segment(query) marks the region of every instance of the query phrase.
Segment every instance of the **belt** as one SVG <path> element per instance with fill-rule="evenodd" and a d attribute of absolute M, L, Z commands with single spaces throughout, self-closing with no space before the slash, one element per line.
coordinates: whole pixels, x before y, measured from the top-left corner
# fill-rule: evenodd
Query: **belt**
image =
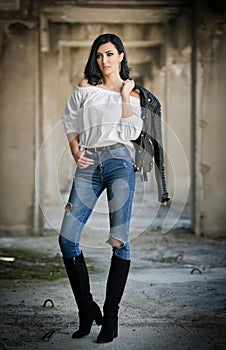
<path fill-rule="evenodd" d="M 117 143 L 115 144 L 106 146 L 98 147 L 91 148 L 87 148 L 88 151 L 93 152 L 102 152 L 106 151 L 110 149 L 111 150 L 115 150 L 120 148 L 124 146 L 123 144 Z"/>

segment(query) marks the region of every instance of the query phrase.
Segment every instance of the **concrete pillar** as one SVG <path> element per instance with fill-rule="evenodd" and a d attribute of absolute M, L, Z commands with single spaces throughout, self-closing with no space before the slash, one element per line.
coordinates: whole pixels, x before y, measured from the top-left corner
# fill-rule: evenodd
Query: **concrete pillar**
<path fill-rule="evenodd" d="M 4 37 L 4 46 L 2 51 L 1 64 L 1 74 L 2 82 L 0 88 L 0 112 L 1 116 L 0 135 L 0 142 L 1 154 L 0 158 L 1 170 L 0 174 L 1 192 L 1 212 L 0 217 L 1 229 L 14 232 L 31 233 L 33 229 L 33 208 L 34 186 L 34 79 L 35 59 L 34 55 L 36 43 L 35 29 L 29 29 L 25 23 L 19 23 L 15 21 L 6 28 L 7 36 Z"/>
<path fill-rule="evenodd" d="M 226 72 L 225 66 L 226 58 L 226 28 L 222 13 L 217 6 L 211 9 L 204 5 L 198 4 L 196 10 L 196 56 L 196 120 L 195 175 L 195 232 L 200 235 L 211 236 L 226 236 L 226 221 L 225 208 L 226 186 L 226 176 L 225 137 L 226 133 L 225 110 Z"/>
<path fill-rule="evenodd" d="M 159 99 L 162 105 L 163 125 L 163 138 L 165 153 L 165 162 L 166 166 L 167 182 L 172 200 L 180 205 L 190 204 L 189 186 L 190 180 L 190 151 L 191 129 L 191 112 L 190 108 L 191 94 L 190 90 L 191 78 L 190 62 L 191 58 L 191 36 L 187 28 L 190 22 L 190 16 L 188 14 L 181 16 L 165 25 L 165 48 L 159 50 L 158 60 L 159 64 L 155 64 L 153 79 L 154 92 Z M 163 67 L 160 62 L 164 63 Z"/>

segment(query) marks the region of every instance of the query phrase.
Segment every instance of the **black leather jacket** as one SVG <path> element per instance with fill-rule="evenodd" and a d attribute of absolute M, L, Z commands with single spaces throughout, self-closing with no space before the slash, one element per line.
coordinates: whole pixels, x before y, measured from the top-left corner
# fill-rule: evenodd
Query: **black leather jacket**
<path fill-rule="evenodd" d="M 144 180 L 147 181 L 147 172 L 151 172 L 153 165 L 153 161 L 154 159 L 155 177 L 157 182 L 158 192 L 158 200 L 163 203 L 169 201 L 168 191 L 167 189 L 165 177 L 164 160 L 162 144 L 162 137 L 161 106 L 159 101 L 151 92 L 144 88 L 139 86 L 134 87 L 140 91 L 140 102 L 142 109 L 143 128 L 141 133 L 138 138 L 134 141 L 135 151 L 135 162 L 136 170 L 142 174 Z"/>

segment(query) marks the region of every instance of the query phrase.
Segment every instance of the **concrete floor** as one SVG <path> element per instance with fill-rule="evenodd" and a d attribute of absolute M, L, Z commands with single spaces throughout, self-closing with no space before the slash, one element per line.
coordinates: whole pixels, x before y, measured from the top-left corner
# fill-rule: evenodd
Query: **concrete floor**
<path fill-rule="evenodd" d="M 111 343 L 105 344 L 96 344 L 95 340 L 99 330 L 98 326 L 94 325 L 90 334 L 85 338 L 78 340 L 71 339 L 71 333 L 75 330 L 78 320 L 74 300 L 67 279 L 63 278 L 52 282 L 43 280 L 39 281 L 1 280 L 1 336 L 0 349 L 43 350 L 78 350 L 95 349 L 136 350 L 140 349 L 147 350 L 222 350 L 226 348 L 226 240 L 219 239 L 215 240 L 196 237 L 188 232 L 179 229 L 165 234 L 148 229 L 144 233 L 132 241 L 132 263 L 128 283 L 121 303 L 119 337 Z M 92 247 L 87 244 L 83 246 L 84 255 L 93 259 L 98 271 L 90 276 L 92 292 L 96 301 L 102 306 L 104 298 L 105 284 L 111 252 L 109 247 Z M 0 237 L 0 246 L 11 248 L 26 248 L 53 255 L 59 255 L 57 235 L 52 233 L 38 237 Z M 54 301 L 54 307 L 43 307 L 43 301 L 49 298 Z M 52 333 L 49 339 L 44 340 L 47 331 Z"/>

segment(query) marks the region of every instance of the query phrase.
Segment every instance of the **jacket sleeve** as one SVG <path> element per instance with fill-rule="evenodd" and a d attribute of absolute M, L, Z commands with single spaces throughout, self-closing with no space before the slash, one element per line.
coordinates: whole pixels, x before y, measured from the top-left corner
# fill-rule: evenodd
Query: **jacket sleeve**
<path fill-rule="evenodd" d="M 152 147 L 151 157 L 153 157 L 154 161 L 155 176 L 157 184 L 158 192 L 158 200 L 162 203 L 169 200 L 168 192 L 166 184 L 165 174 L 164 159 L 163 145 L 162 136 L 162 124 L 161 109 L 161 105 L 159 101 L 151 92 L 144 88 L 140 88 L 142 100 L 141 98 L 142 107 L 144 108 L 144 113 L 146 116 L 144 123 L 144 134 L 143 143 L 145 147 L 149 146 L 149 142 L 151 143 Z M 148 153 L 150 153 L 148 150 L 147 148 Z"/>
<path fill-rule="evenodd" d="M 158 114 L 154 113 L 152 113 L 152 124 L 153 130 L 152 135 L 151 137 L 154 149 L 154 160 L 155 174 L 158 190 L 158 198 L 162 203 L 169 200 L 168 192 L 166 184 L 165 174 L 164 159 L 163 149 L 162 132 L 161 110 L 161 106 L 159 106 Z"/>

